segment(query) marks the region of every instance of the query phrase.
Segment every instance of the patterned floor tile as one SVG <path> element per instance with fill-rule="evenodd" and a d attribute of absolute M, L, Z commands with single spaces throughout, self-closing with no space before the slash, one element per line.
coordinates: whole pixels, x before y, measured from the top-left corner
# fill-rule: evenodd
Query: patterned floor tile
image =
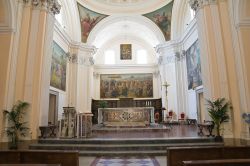
<path fill-rule="evenodd" d="M 160 165 L 157 160 L 153 157 L 146 156 L 144 157 L 97 157 L 93 162 L 91 165 L 92 166 L 160 166 Z"/>

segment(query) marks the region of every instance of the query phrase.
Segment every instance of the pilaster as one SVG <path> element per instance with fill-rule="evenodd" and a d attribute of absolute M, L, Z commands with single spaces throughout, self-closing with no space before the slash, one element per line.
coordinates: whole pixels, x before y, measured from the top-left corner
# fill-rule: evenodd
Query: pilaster
<path fill-rule="evenodd" d="M 226 35 L 231 35 L 225 33 L 228 29 L 228 27 L 224 27 L 225 22 L 222 21 L 229 18 L 224 17 L 223 13 L 228 11 L 221 11 L 221 3 L 225 3 L 225 1 L 209 0 L 190 0 L 190 4 L 191 8 L 195 10 L 198 30 L 199 39 L 201 54 L 201 62 L 202 76 L 204 91 L 204 98 L 213 100 L 222 97 L 229 99 L 233 102 L 235 109 L 238 109 L 238 103 L 232 94 L 233 92 L 232 88 L 236 83 L 233 77 L 235 77 L 235 73 L 232 73 L 234 68 L 234 64 L 232 62 L 230 67 L 230 53 L 226 50 L 233 46 L 227 43 L 226 40 L 232 40 Z M 233 127 L 232 122 L 234 118 L 232 113 L 230 113 L 231 121 L 225 124 L 224 137 L 233 137 L 236 131 L 233 134 Z M 236 96 L 238 95 L 234 93 Z"/>
<path fill-rule="evenodd" d="M 17 65 L 16 86 L 16 90 L 15 99 L 25 100 L 31 104 L 29 115 L 27 120 L 30 126 L 31 138 L 34 139 L 39 135 L 38 130 L 39 125 L 47 125 L 48 114 L 49 92 L 50 74 L 50 70 L 52 51 L 51 45 L 52 45 L 53 30 L 54 24 L 54 14 L 59 13 L 60 7 L 57 2 L 57 0 L 24 0 L 24 8 L 22 24 L 21 29 L 21 36 L 24 38 L 20 38 L 19 45 L 19 53 L 18 57 L 20 61 L 19 60 Z"/>
<path fill-rule="evenodd" d="M 162 91 L 161 89 L 162 103 L 163 107 L 168 108 L 168 110 L 173 110 L 178 116 L 179 111 L 179 107 L 177 103 L 176 78 L 175 58 L 174 53 L 175 55 L 175 51 L 178 46 L 179 45 L 175 43 L 177 42 L 170 42 L 162 44 L 161 44 L 156 47 L 156 51 L 159 56 L 158 60 L 160 76 L 161 80 L 161 84 L 160 84 Z M 170 85 L 168 88 L 168 95 L 166 100 L 166 91 L 165 86 L 161 86 L 166 82 Z"/>
<path fill-rule="evenodd" d="M 79 43 L 72 43 L 70 47 L 71 53 L 69 53 L 69 69 L 70 73 L 69 80 L 69 88 L 68 101 L 71 106 L 75 106 L 77 111 L 82 113 L 85 112 L 90 113 L 91 111 L 91 102 L 93 93 L 92 91 L 94 87 L 93 86 L 93 66 L 94 62 L 93 57 L 96 51 L 96 48 L 85 44 Z"/>

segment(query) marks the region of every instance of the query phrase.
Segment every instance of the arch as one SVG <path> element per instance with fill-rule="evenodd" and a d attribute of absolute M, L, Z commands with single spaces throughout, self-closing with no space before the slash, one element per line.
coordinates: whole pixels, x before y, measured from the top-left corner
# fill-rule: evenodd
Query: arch
<path fill-rule="evenodd" d="M 185 27 L 187 16 L 186 17 L 188 7 L 189 7 L 188 1 L 179 0 L 175 0 L 174 3 L 172 13 L 172 17 L 171 34 L 171 39 L 174 40 L 178 39 L 184 33 L 185 29 L 184 27 Z"/>
<path fill-rule="evenodd" d="M 119 32 L 119 29 L 121 29 L 123 25 L 126 26 L 130 26 L 134 29 L 129 31 L 127 28 L 126 33 L 129 33 L 139 37 L 139 38 L 143 38 L 153 47 L 157 45 L 158 44 L 165 42 L 165 39 L 162 32 L 161 31 L 153 22 L 145 17 L 140 15 L 135 15 L 137 16 L 110 16 L 104 19 L 95 26 L 88 37 L 87 44 L 91 44 L 97 46 L 95 47 L 99 47 L 106 42 L 112 38 L 123 33 L 124 32 Z M 112 31 L 112 34 L 108 35 L 106 35 L 109 31 Z M 104 33 L 105 34 L 106 40 L 103 37 Z M 103 40 L 102 43 L 98 41 Z M 135 33 L 131 32 L 134 31 Z"/>
<path fill-rule="evenodd" d="M 0 0 L 1 5 L 0 10 L 1 8 L 1 12 L 0 15 L 2 15 L 0 18 L 0 27 L 2 31 L 14 31 L 15 27 L 16 17 L 15 15 L 16 7 L 17 4 L 16 1 L 12 1 Z"/>

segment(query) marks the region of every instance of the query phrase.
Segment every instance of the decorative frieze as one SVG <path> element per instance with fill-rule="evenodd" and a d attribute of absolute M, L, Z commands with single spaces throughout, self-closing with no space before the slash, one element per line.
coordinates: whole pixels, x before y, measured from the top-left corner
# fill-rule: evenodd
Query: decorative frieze
<path fill-rule="evenodd" d="M 60 12 L 61 6 L 58 2 L 58 0 L 23 0 L 24 4 L 28 5 L 32 5 L 34 9 L 35 7 L 37 10 L 37 8 L 45 10 L 55 15 L 55 14 L 59 14 Z"/>
<path fill-rule="evenodd" d="M 78 55 L 74 53 L 68 53 L 70 52 L 66 53 L 66 57 L 67 57 L 69 62 L 74 64 L 83 65 L 90 66 L 94 65 L 94 60 L 92 56 L 89 56 L 85 57 L 81 55 Z"/>
<path fill-rule="evenodd" d="M 196 12 L 201 8 L 202 8 L 207 5 L 216 4 L 217 2 L 217 0 L 189 0 L 189 3 L 192 9 Z"/>

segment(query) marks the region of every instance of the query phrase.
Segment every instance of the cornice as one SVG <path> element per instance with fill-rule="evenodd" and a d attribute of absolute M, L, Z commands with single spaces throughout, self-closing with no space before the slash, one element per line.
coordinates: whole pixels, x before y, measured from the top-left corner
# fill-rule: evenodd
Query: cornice
<path fill-rule="evenodd" d="M 192 9 L 196 12 L 200 9 L 207 5 L 212 5 L 217 4 L 217 0 L 189 0 L 189 3 Z"/>

